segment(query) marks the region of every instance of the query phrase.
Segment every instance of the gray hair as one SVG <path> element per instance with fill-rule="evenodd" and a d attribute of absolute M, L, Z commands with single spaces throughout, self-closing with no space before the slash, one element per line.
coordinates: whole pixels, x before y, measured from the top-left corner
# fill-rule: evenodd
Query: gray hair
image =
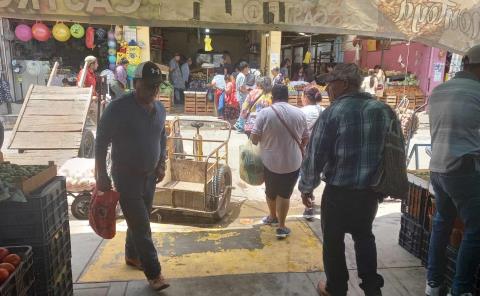
<path fill-rule="evenodd" d="M 272 81 L 269 77 L 265 76 L 261 76 L 256 78 L 256 86 L 264 90 L 265 92 L 270 93 L 272 90 Z"/>
<path fill-rule="evenodd" d="M 359 88 L 362 84 L 363 80 L 363 76 L 361 70 L 357 65 L 352 63 L 346 64 L 340 64 L 336 65 L 334 69 L 330 74 L 328 80 L 331 81 L 337 80 L 348 81 L 350 84 Z"/>

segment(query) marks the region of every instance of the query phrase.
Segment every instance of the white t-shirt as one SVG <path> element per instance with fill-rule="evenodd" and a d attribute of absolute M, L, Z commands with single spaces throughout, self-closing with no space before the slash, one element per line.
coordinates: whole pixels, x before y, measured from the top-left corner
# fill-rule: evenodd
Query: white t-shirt
<path fill-rule="evenodd" d="M 218 89 L 225 90 L 226 86 L 225 77 L 224 75 L 215 75 L 212 81 L 213 83 L 214 81 L 215 85 Z"/>
<path fill-rule="evenodd" d="M 279 174 L 285 174 L 294 172 L 300 168 L 302 161 L 302 154 L 297 142 L 293 138 L 272 109 L 272 107 L 268 107 L 261 110 L 257 115 L 254 128 L 251 133 L 261 136 L 260 144 L 262 161 L 265 167 L 272 172 Z M 305 116 L 300 109 L 284 102 L 280 102 L 272 105 L 290 128 L 300 142 L 304 138 L 308 137 L 308 130 Z"/>
<path fill-rule="evenodd" d="M 316 122 L 320 115 L 324 110 L 325 109 L 321 106 L 317 105 L 308 105 L 301 108 L 301 111 L 305 114 L 309 133 L 311 133 Z"/>
<path fill-rule="evenodd" d="M 363 91 L 375 96 L 376 94 L 376 90 L 378 86 L 378 79 L 375 75 L 373 78 L 374 78 L 374 83 L 373 87 L 370 87 L 370 82 L 371 78 L 372 77 L 368 76 L 364 78 L 362 85 L 362 87 L 361 87 Z"/>

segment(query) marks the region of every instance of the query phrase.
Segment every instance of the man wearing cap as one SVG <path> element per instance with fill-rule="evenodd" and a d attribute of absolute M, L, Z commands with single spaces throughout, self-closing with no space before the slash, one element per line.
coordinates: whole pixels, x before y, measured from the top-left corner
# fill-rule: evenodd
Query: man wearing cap
<path fill-rule="evenodd" d="M 456 74 L 454 78 L 434 89 L 429 100 L 430 110 L 429 114 L 430 122 L 432 149 L 432 154 L 430 163 L 431 181 L 435 195 L 436 211 L 433 218 L 429 250 L 427 282 L 426 294 L 430 296 L 440 295 L 440 291 L 446 266 L 446 250 L 457 214 L 464 224 L 463 239 L 459 248 L 455 275 L 450 296 L 472 295 L 475 272 L 480 263 L 480 44 L 469 50 L 464 57 L 463 64 L 464 69 Z"/>
<path fill-rule="evenodd" d="M 125 250 L 126 264 L 144 271 L 151 287 L 156 290 L 162 290 L 169 286 L 161 273 L 161 269 L 156 250 L 152 240 L 149 216 L 152 205 L 156 183 L 162 181 L 165 175 L 166 145 L 166 136 L 165 129 L 166 111 L 162 104 L 155 99 L 159 91 L 161 80 L 161 71 L 153 62 L 146 62 L 137 66 L 134 76 L 134 91 L 125 95 L 109 104 L 104 113 L 98 126 L 95 151 L 97 172 L 96 181 L 97 189 L 101 191 L 109 191 L 112 187 L 106 166 L 107 147 L 111 142 L 112 148 L 112 167 L 111 174 L 116 189 L 120 194 L 120 204 L 128 226 Z"/>
<path fill-rule="evenodd" d="M 354 240 L 359 277 L 363 280 L 361 286 L 367 296 L 382 296 L 383 278 L 377 272 L 377 257 L 375 239 L 372 230 L 372 225 L 378 209 L 378 203 L 383 197 L 371 188 L 378 183 L 377 173 L 383 156 L 384 143 L 388 128 L 395 115 L 389 107 L 366 93 L 360 93 L 360 87 L 363 79 L 359 68 L 354 64 L 340 64 L 325 78 L 329 84 L 327 88 L 332 104 L 321 115 L 314 126 L 301 171 L 301 178 L 299 184 L 303 202 L 307 208 L 312 207 L 313 191 L 320 183 L 321 178 L 326 184 L 321 203 L 321 224 L 323 235 L 323 257 L 327 283 L 319 282 L 318 291 L 320 295 L 347 296 L 349 274 L 346 266 L 344 236 L 349 232 Z"/>

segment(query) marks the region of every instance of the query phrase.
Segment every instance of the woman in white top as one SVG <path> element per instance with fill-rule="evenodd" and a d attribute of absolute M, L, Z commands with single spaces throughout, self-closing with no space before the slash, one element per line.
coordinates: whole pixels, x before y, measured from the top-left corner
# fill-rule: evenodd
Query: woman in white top
<path fill-rule="evenodd" d="M 317 104 L 323 99 L 320 91 L 316 86 L 312 85 L 308 85 L 304 90 L 302 98 L 302 102 L 304 107 L 301 108 L 302 112 L 306 115 L 308 129 L 310 134 L 316 122 L 322 112 L 323 112 L 324 108 Z"/>
<path fill-rule="evenodd" d="M 378 79 L 374 72 L 374 70 L 370 69 L 367 76 L 364 78 L 361 89 L 365 92 L 371 94 L 372 96 L 376 96 L 376 92 L 378 87 Z"/>
<path fill-rule="evenodd" d="M 317 104 L 321 101 L 322 97 L 320 90 L 316 86 L 312 85 L 308 85 L 304 90 L 302 98 L 302 102 L 304 106 L 300 109 L 306 115 L 307 125 L 309 135 L 311 134 L 316 122 L 320 115 L 324 110 L 324 108 Z M 310 208 L 305 208 L 303 215 L 306 220 L 310 221 L 314 219 L 314 207 Z"/>

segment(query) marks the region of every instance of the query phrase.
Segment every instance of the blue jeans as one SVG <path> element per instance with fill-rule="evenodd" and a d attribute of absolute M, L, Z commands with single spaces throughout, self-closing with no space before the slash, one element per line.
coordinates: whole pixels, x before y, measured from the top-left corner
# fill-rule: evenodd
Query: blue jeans
<path fill-rule="evenodd" d="M 184 89 L 174 88 L 174 103 L 177 104 L 184 104 Z"/>
<path fill-rule="evenodd" d="M 125 256 L 131 259 L 139 259 L 143 267 L 147 279 L 155 279 L 161 274 L 161 268 L 157 254 L 151 235 L 151 231 L 149 218 L 154 196 L 156 183 L 155 182 L 156 178 L 154 175 L 144 176 L 139 176 L 128 174 L 117 174 L 113 173 L 113 179 L 116 187 L 120 195 L 120 204 L 128 226 L 125 248 Z"/>
<path fill-rule="evenodd" d="M 430 286 L 434 287 L 442 285 L 444 272 L 446 268 L 446 249 L 457 213 L 465 225 L 464 235 L 459 250 L 456 265 L 456 272 L 452 286 L 452 295 L 455 296 L 467 293 L 471 293 L 473 289 L 474 277 L 477 267 L 480 263 L 480 173 L 476 172 L 465 173 L 443 174 L 431 172 L 431 181 L 435 194 L 436 212 L 433 219 L 432 231 L 429 248 L 428 269 L 428 281 Z"/>

